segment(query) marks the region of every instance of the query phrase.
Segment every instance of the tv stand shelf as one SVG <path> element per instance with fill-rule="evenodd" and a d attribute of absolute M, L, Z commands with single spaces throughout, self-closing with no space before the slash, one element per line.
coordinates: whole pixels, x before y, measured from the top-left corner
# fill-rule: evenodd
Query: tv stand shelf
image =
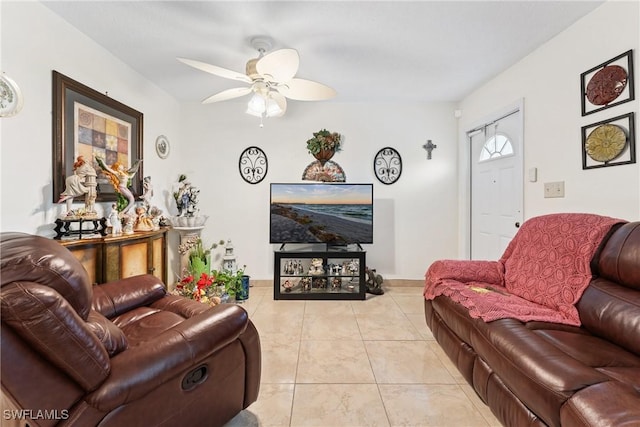
<path fill-rule="evenodd" d="M 366 288 L 364 274 L 366 263 L 366 251 L 355 251 L 333 250 L 329 247 L 326 251 L 289 251 L 279 250 L 274 252 L 274 300 L 281 300 L 364 300 L 366 296 Z"/>

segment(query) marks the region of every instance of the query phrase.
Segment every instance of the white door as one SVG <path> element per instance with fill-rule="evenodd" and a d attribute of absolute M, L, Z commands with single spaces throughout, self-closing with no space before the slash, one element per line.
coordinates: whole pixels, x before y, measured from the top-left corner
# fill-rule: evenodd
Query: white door
<path fill-rule="evenodd" d="M 471 259 L 498 260 L 522 223 L 523 202 L 522 189 L 523 185 L 522 148 L 522 109 L 504 115 L 473 131 L 468 132 L 470 145 L 471 189 Z"/>

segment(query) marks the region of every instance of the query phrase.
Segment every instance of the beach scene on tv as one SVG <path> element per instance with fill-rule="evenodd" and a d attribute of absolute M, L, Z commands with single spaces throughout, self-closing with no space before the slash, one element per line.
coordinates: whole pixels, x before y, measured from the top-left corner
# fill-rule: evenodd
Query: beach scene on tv
<path fill-rule="evenodd" d="M 334 245 L 342 245 L 373 242 L 373 185 L 367 184 L 274 184 L 271 187 L 270 220 L 270 243 L 324 243 Z"/>

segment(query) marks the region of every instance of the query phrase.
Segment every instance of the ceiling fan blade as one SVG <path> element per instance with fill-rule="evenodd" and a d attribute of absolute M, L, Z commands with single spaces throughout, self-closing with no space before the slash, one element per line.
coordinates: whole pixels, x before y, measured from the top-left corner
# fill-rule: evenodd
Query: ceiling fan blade
<path fill-rule="evenodd" d="M 238 72 L 203 62 L 200 61 L 182 58 L 176 58 L 181 62 L 192 67 L 205 72 L 218 76 L 225 78 L 251 83 L 252 80 L 246 75 Z"/>
<path fill-rule="evenodd" d="M 330 99 L 336 96 L 336 91 L 330 87 L 310 80 L 295 78 L 278 87 L 278 91 L 286 97 L 294 100 L 309 101 Z"/>
<path fill-rule="evenodd" d="M 228 89 L 213 95 L 203 100 L 202 103 L 205 104 L 231 99 L 243 96 L 248 94 L 252 92 L 252 87 L 243 87 L 241 88 L 236 88 Z"/>
<path fill-rule="evenodd" d="M 286 82 L 292 79 L 298 71 L 299 65 L 299 57 L 298 52 L 294 49 L 282 49 L 271 52 L 259 59 L 256 64 L 256 69 L 258 73 L 268 78 L 267 80 L 278 82 Z"/>

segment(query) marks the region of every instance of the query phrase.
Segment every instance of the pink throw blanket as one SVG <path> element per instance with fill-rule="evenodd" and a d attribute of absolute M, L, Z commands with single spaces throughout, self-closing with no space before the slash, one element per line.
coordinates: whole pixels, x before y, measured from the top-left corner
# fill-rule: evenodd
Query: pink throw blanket
<path fill-rule="evenodd" d="M 507 248 L 499 261 L 478 261 L 444 260 L 434 262 L 427 270 L 424 295 L 427 300 L 440 295 L 445 295 L 466 307 L 472 317 L 489 321 L 505 318 L 513 318 L 523 321 L 543 321 L 580 326 L 579 315 L 575 306 L 592 278 L 590 262 L 602 240 L 614 224 L 624 222 L 619 219 L 589 214 L 552 214 L 533 218 L 525 222 Z"/>

